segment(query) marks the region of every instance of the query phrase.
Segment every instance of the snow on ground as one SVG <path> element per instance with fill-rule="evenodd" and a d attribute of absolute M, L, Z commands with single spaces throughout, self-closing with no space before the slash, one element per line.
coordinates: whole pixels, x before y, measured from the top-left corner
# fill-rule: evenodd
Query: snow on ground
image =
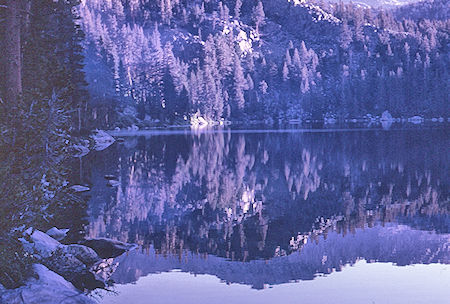
<path fill-rule="evenodd" d="M 59 275 L 40 264 L 33 264 L 33 271 L 39 278 L 32 278 L 27 281 L 26 285 L 16 289 L 0 291 L 0 303 L 21 304 L 31 304 L 54 303 L 77 304 L 96 304 L 94 300 L 83 294 L 78 290 L 69 282 Z"/>

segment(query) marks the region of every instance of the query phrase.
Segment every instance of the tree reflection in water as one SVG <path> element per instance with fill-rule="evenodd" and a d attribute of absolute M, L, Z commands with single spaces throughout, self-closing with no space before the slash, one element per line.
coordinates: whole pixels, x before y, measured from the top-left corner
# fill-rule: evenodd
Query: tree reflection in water
<path fill-rule="evenodd" d="M 302 133 L 237 133 L 229 132 L 132 137 L 102 153 L 88 155 L 83 161 L 81 178 L 94 185 L 88 209 L 89 223 L 87 234 L 92 237 L 104 236 L 140 244 L 145 251 L 181 257 L 196 254 L 200 257 L 210 255 L 227 260 L 245 262 L 271 259 L 278 256 L 290 255 L 308 267 L 307 261 L 300 257 L 309 244 L 318 243 L 328 247 L 331 256 L 322 255 L 322 266 L 311 263 L 307 278 L 318 272 L 326 272 L 358 259 L 360 251 L 342 253 L 335 248 L 352 248 L 359 242 L 368 246 L 364 257 L 375 260 L 395 261 L 400 264 L 440 262 L 449 263 L 448 241 L 449 225 L 449 154 L 444 152 L 450 141 L 449 136 L 442 130 L 386 131 Z M 105 175 L 116 175 L 120 183 L 119 188 L 106 188 Z M 416 244 L 418 248 L 402 259 L 394 258 L 397 253 Z M 368 254 L 371 243 L 378 244 L 380 252 Z M 345 235 L 351 233 L 360 237 L 339 240 L 336 235 Z M 416 229 L 434 231 L 434 234 L 422 233 Z M 331 235 L 334 241 L 320 243 Z M 364 232 L 369 227 L 373 232 Z"/>

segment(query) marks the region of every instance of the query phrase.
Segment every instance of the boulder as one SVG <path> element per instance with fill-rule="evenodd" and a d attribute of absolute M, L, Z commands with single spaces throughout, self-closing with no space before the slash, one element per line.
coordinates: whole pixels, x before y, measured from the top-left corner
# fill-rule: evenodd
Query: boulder
<path fill-rule="evenodd" d="M 69 229 L 59 229 L 55 227 L 51 228 L 45 233 L 48 235 L 58 241 L 59 241 L 65 238 Z"/>
<path fill-rule="evenodd" d="M 393 120 L 393 118 L 391 114 L 390 114 L 387 110 L 383 112 L 381 116 L 380 121 L 388 122 L 392 122 Z"/>
<path fill-rule="evenodd" d="M 424 118 L 420 116 L 416 116 L 418 115 L 408 118 L 408 122 L 415 124 L 420 124 L 424 122 Z"/>
<path fill-rule="evenodd" d="M 81 242 L 81 244 L 89 247 L 93 249 L 100 257 L 105 259 L 108 258 L 114 258 L 135 247 L 133 244 L 129 244 L 115 240 L 104 238 L 98 238 L 96 239 L 87 239 Z"/>
<path fill-rule="evenodd" d="M 64 253 L 69 254 L 74 256 L 80 261 L 89 267 L 100 261 L 101 259 L 93 249 L 83 245 L 77 244 L 71 244 L 69 245 L 63 246 L 61 249 Z"/>
<path fill-rule="evenodd" d="M 14 289 L 0 291 L 0 303 L 19 304 L 33 304 L 54 303 L 77 304 L 95 304 L 96 301 L 77 290 L 73 285 L 62 277 L 41 264 L 33 264 L 33 270 L 37 277 L 29 279 L 24 286 Z"/>
<path fill-rule="evenodd" d="M 65 252 L 64 248 L 62 247 L 56 251 L 49 257 L 42 260 L 42 263 L 51 270 L 55 272 L 63 277 L 67 280 L 72 282 L 82 273 L 86 272 L 87 268 L 85 264 L 78 259 L 73 255 Z"/>
<path fill-rule="evenodd" d="M 106 284 L 104 281 L 97 279 L 95 275 L 86 267 L 85 263 L 80 260 L 74 255 L 67 252 L 65 250 L 76 252 L 90 263 L 90 262 L 87 256 L 91 254 L 88 249 L 86 251 L 87 255 L 81 254 L 82 248 L 75 249 L 74 247 L 70 248 L 69 246 L 62 246 L 51 257 L 42 260 L 42 263 L 51 270 L 60 275 L 65 279 L 73 284 L 78 290 L 92 290 L 98 288 L 104 288 Z"/>

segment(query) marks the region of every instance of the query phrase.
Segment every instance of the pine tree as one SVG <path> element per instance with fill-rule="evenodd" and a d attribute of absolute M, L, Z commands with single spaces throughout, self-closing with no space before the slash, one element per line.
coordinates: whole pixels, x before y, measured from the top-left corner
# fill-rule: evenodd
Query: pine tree
<path fill-rule="evenodd" d="M 342 25 L 340 34 L 339 39 L 341 49 L 342 49 L 345 51 L 347 51 L 352 41 L 352 33 L 349 27 L 348 26 L 347 22 L 344 21 L 343 25 Z"/>
<path fill-rule="evenodd" d="M 237 55 L 235 55 L 234 64 L 234 99 L 237 109 L 241 110 L 244 108 L 245 104 L 244 94 L 243 92 L 245 83 L 245 79 L 240 59 Z"/>
<path fill-rule="evenodd" d="M 283 66 L 282 73 L 282 78 L 285 83 L 288 79 L 289 81 L 289 71 L 287 62 L 285 61 Z"/>
<path fill-rule="evenodd" d="M 298 50 L 296 47 L 294 50 L 294 53 L 293 57 L 292 62 L 294 66 L 295 67 L 299 69 L 300 69 L 302 64 L 301 63 L 300 55 Z"/>
<path fill-rule="evenodd" d="M 291 58 L 289 49 L 287 49 L 286 52 L 285 58 L 285 62 L 287 65 L 288 66 L 292 66 L 292 60 Z"/>
<path fill-rule="evenodd" d="M 263 5 L 261 1 L 258 1 L 258 4 L 254 7 L 253 12 L 253 20 L 255 24 L 256 28 L 256 32 L 260 33 L 259 32 L 259 29 L 261 25 L 264 25 L 265 19 L 265 15 Z"/>
<path fill-rule="evenodd" d="M 308 92 L 310 88 L 309 87 L 309 75 L 308 70 L 306 66 L 304 66 L 301 71 L 301 92 L 304 93 Z"/>
<path fill-rule="evenodd" d="M 236 0 L 235 6 L 234 9 L 234 15 L 236 19 L 239 19 L 240 17 L 242 4 L 242 0 Z"/>

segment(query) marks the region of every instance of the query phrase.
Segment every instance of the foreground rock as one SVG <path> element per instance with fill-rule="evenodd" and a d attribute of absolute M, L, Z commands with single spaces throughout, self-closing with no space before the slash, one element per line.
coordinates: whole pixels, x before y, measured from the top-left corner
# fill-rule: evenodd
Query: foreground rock
<path fill-rule="evenodd" d="M 104 288 L 111 283 L 110 278 L 117 266 L 113 259 L 136 246 L 114 240 L 104 238 L 94 239 L 88 239 L 79 244 L 63 245 L 49 235 L 64 237 L 68 230 L 54 227 L 45 232 L 29 228 L 24 231 L 21 240 L 25 250 L 39 262 L 33 266 L 35 277 L 27 281 L 25 286 L 12 290 L 0 289 L 0 303 L 76 303 L 95 303 L 88 297 L 82 292 L 100 288 Z"/>
<path fill-rule="evenodd" d="M 95 264 L 101 262 L 101 258 L 96 254 L 94 250 L 85 246 L 77 244 L 65 245 L 61 244 L 50 236 L 40 231 L 29 228 L 24 232 L 24 236 L 21 240 L 26 251 L 36 257 L 38 261 L 73 284 L 77 288 L 81 290 L 92 290 L 98 288 L 104 288 L 106 284 L 102 279 L 97 279 L 96 275 L 91 271 L 91 267 Z M 62 230 L 55 228 L 51 231 L 56 231 L 61 232 Z"/>
<path fill-rule="evenodd" d="M 33 264 L 33 270 L 37 278 L 30 278 L 25 285 L 17 289 L 0 291 L 0 303 L 19 304 L 33 304 L 54 303 L 77 304 L 92 304 L 96 303 L 94 300 L 83 294 L 78 290 L 72 284 L 56 273 L 50 270 L 42 264 Z"/>
<path fill-rule="evenodd" d="M 101 259 L 93 249 L 85 246 L 84 245 L 74 244 L 70 244 L 72 245 L 67 245 L 62 248 L 62 251 L 67 254 L 70 254 L 74 256 L 83 263 L 87 266 L 91 266 L 100 261 Z"/>
<path fill-rule="evenodd" d="M 135 247 L 133 244 L 129 244 L 114 240 L 105 238 L 100 238 L 96 239 L 87 239 L 80 243 L 93 249 L 101 258 L 105 259 L 110 258 L 114 258 Z"/>

